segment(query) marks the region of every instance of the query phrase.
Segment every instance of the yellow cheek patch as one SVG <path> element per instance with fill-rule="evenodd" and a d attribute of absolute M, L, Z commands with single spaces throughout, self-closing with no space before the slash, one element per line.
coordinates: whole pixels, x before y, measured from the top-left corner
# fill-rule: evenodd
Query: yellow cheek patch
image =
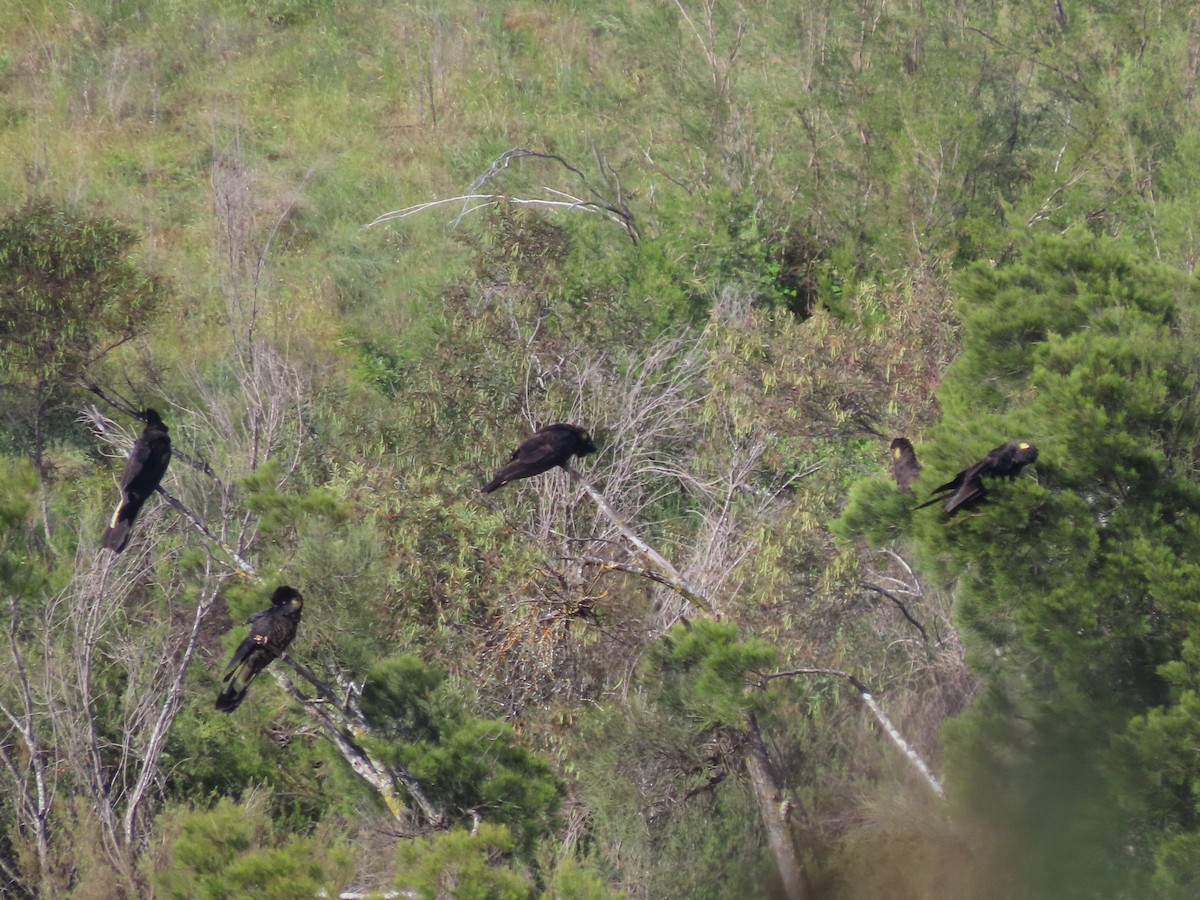
<path fill-rule="evenodd" d="M 898 460 L 901 456 L 901 451 L 898 447 L 897 449 L 893 450 L 893 457 Z"/>
<path fill-rule="evenodd" d="M 1019 445 L 1019 449 L 1023 450 L 1028 449 L 1032 446 L 1026 442 L 1021 442 Z"/>

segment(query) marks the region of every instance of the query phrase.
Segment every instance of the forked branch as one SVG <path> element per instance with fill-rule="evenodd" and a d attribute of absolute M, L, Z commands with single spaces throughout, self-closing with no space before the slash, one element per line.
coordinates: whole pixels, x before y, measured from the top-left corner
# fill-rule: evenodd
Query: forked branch
<path fill-rule="evenodd" d="M 272 674 L 288 695 L 301 704 L 316 721 L 329 741 L 336 747 L 357 774 L 375 789 L 394 818 L 399 821 L 405 821 L 407 809 L 401 797 L 401 788 L 419 810 L 426 825 L 439 828 L 444 822 L 444 815 L 438 806 L 427 797 L 417 779 L 403 767 L 389 764 L 370 750 L 370 742 L 362 739 L 372 737 L 372 727 L 362 710 L 359 700 L 360 689 L 338 672 L 333 673 L 338 689 L 319 677 L 309 668 L 285 653 L 280 658 L 316 690 L 313 696 L 300 690 L 286 674 L 276 667 L 271 668 Z"/>

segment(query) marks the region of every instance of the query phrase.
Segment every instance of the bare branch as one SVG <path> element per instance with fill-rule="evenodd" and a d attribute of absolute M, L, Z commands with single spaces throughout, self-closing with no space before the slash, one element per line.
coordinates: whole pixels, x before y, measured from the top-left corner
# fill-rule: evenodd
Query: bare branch
<path fill-rule="evenodd" d="M 385 213 L 363 226 L 364 230 L 388 222 L 401 220 L 433 208 L 453 204 L 464 203 L 464 209 L 455 220 L 456 225 L 465 215 L 502 203 L 518 206 L 540 207 L 552 209 L 579 210 L 604 213 L 609 211 L 598 204 L 577 198 L 550 188 L 544 188 L 548 193 L 556 194 L 564 199 L 528 198 L 516 197 L 504 194 L 466 194 L 422 203 Z M 625 225 L 620 216 L 611 215 L 607 216 L 619 224 Z"/>
<path fill-rule="evenodd" d="M 650 568 L 629 563 L 622 563 L 591 556 L 565 558 L 585 565 L 594 566 L 605 571 L 617 571 L 646 578 L 673 589 L 675 589 L 673 582 L 667 577 Z"/>
<path fill-rule="evenodd" d="M 620 517 L 603 496 L 594 487 L 569 465 L 563 466 L 574 481 L 580 484 L 604 514 L 618 530 L 650 564 L 658 568 L 660 576 L 654 579 L 667 585 L 691 603 L 714 615 L 717 613 L 708 599 L 702 595 L 687 581 L 670 562 L 636 535 Z"/>
<path fill-rule="evenodd" d="M 790 900 L 807 900 L 811 895 L 811 888 L 792 840 L 788 811 L 791 804 L 784 797 L 766 743 L 763 739 L 756 717 L 752 711 L 746 714 L 747 755 L 746 764 L 770 847 L 775 858 L 786 897 Z"/>
<path fill-rule="evenodd" d="M 165 697 L 159 702 L 158 713 L 142 751 L 137 777 L 127 797 L 123 823 L 123 832 L 126 843 L 131 846 L 141 833 L 137 828 L 139 813 L 147 798 L 147 792 L 158 776 L 160 760 L 167 736 L 182 703 L 183 682 L 199 644 L 201 629 L 216 599 L 218 588 L 215 582 L 203 589 L 194 613 L 192 627 L 183 650 L 172 663 L 173 671 Z"/>
<path fill-rule="evenodd" d="M 928 644 L 928 636 L 924 627 L 918 620 L 914 618 L 905 605 L 895 594 L 877 585 L 864 581 L 860 581 L 858 586 L 876 592 L 892 601 L 896 607 L 900 610 L 905 619 L 909 622 L 917 629 L 925 643 Z"/>
<path fill-rule="evenodd" d="M 573 479 L 580 483 L 596 503 L 651 564 L 658 567 L 662 571 L 608 561 L 593 557 L 581 557 L 582 562 L 610 570 L 623 571 L 652 579 L 677 591 L 690 602 L 713 615 L 714 610 L 709 600 L 686 583 L 668 561 L 638 538 L 619 518 L 600 493 L 571 468 L 566 467 Z M 896 746 L 906 755 L 940 797 L 944 791 L 924 762 L 905 740 L 863 683 L 850 673 L 830 668 L 802 668 L 762 676 L 765 682 L 775 678 L 799 675 L 829 675 L 846 679 L 859 693 L 864 703 Z M 915 622 L 924 637 L 924 629 Z M 905 607 L 897 601 L 903 612 Z"/>
<path fill-rule="evenodd" d="M 81 408 L 79 421 L 87 426 L 94 435 L 122 451 L 127 456 L 135 438 L 118 431 L 114 422 L 102 415 L 94 405 Z M 141 409 L 135 409 L 125 401 L 109 396 L 102 387 L 93 382 L 87 381 L 80 383 L 84 388 L 95 394 L 111 406 L 125 413 L 134 419 L 143 420 L 143 413 Z M 174 446 L 172 450 L 172 461 L 177 459 L 216 480 L 217 476 L 207 461 L 194 457 Z"/>
<path fill-rule="evenodd" d="M 19 715 L 0 702 L 0 711 L 20 736 L 28 758 L 21 765 L 4 749 L 3 761 L 18 788 L 18 829 L 32 829 L 41 879 L 46 881 L 50 872 L 50 850 L 49 817 L 52 794 L 46 769 L 46 759 L 35 728 L 34 718 L 36 709 L 25 662 L 17 638 L 17 632 L 20 613 L 17 599 L 14 595 L 10 600 L 10 619 L 8 633 L 9 650 L 13 661 L 21 709 Z M 26 781 L 30 775 L 33 780 L 32 790 Z"/>
<path fill-rule="evenodd" d="M 241 574 L 247 577 L 254 577 L 256 573 L 254 567 L 237 552 L 231 548 L 224 542 L 191 510 L 180 501 L 159 485 L 156 489 L 166 500 L 169 504 L 187 518 L 194 528 L 202 534 L 231 558 Z"/>
<path fill-rule="evenodd" d="M 944 788 L 918 753 L 903 737 L 863 682 L 850 673 L 838 669 L 818 667 L 804 667 L 761 675 L 764 684 L 772 679 L 799 676 L 830 676 L 844 679 L 856 690 L 864 704 L 892 742 L 903 754 L 918 772 L 926 783 L 938 797 L 944 797 Z"/>
<path fill-rule="evenodd" d="M 556 209 L 581 210 L 600 213 L 623 228 L 633 244 L 640 242 L 641 234 L 633 215 L 624 200 L 618 177 L 613 169 L 605 163 L 593 146 L 601 177 L 611 194 L 606 196 L 589 183 L 585 174 L 560 156 L 519 148 L 507 150 L 491 163 L 486 171 L 477 178 L 466 194 L 427 202 L 382 214 L 363 227 L 370 228 L 387 222 L 400 220 L 431 209 L 450 204 L 462 204 L 463 208 L 452 224 L 457 227 L 465 216 L 479 209 L 499 203 Z M 520 197 L 507 192 L 481 193 L 483 186 L 497 179 L 512 161 L 523 159 L 546 160 L 556 162 L 577 177 L 585 192 L 593 199 L 585 199 L 559 189 L 548 186 L 541 188 L 546 194 L 559 199 Z"/>
<path fill-rule="evenodd" d="M 306 695 L 276 666 L 269 670 L 287 694 L 302 705 L 358 775 L 374 788 L 396 821 L 406 821 L 406 809 L 398 794 L 401 787 L 416 804 L 427 825 L 439 827 L 444 823 L 444 815 L 436 805 L 427 798 L 419 782 L 403 767 L 390 765 L 373 753 L 362 739 L 376 737 L 358 702 L 358 689 L 338 672 L 333 673 L 342 690 L 340 694 L 309 669 L 284 653 L 280 658 L 317 691 L 316 697 Z"/>
<path fill-rule="evenodd" d="M 254 567 L 216 535 L 199 516 L 160 484 L 156 489 L 170 505 L 182 514 L 196 530 L 226 553 L 234 562 L 240 573 L 251 578 L 255 573 Z M 96 436 L 117 448 L 127 455 L 134 442 L 131 436 L 117 430 L 114 424 L 99 413 L 95 407 L 87 407 L 82 412 L 82 418 Z M 207 462 L 197 463 L 193 461 L 191 465 L 199 471 L 210 476 L 220 485 L 219 480 Z M 188 457 L 172 448 L 172 458 L 179 455 L 188 461 Z M 134 416 L 140 418 L 140 412 L 133 412 Z M 103 397 L 103 393 L 97 387 L 97 393 Z"/>

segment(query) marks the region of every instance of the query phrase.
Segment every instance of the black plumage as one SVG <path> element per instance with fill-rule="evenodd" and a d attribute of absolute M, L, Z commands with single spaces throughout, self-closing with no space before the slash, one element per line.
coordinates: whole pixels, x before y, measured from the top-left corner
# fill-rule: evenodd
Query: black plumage
<path fill-rule="evenodd" d="M 947 513 L 953 513 L 964 506 L 973 504 L 986 495 L 986 489 L 982 481 L 983 477 L 1003 477 L 1014 478 L 1025 465 L 1035 462 L 1038 456 L 1038 448 L 1027 442 L 1012 441 L 990 451 L 985 458 L 959 473 L 949 482 L 934 489 L 931 499 L 916 508 L 920 509 L 940 501 L 946 493 L 954 492 L 944 508 Z"/>
<path fill-rule="evenodd" d="M 520 445 L 513 453 L 509 461 L 500 468 L 493 479 L 481 488 L 482 493 L 489 493 L 512 481 L 531 477 L 545 472 L 556 466 L 565 466 L 572 456 L 584 456 L 596 451 L 596 446 L 591 440 L 586 430 L 578 426 L 560 423 L 542 427 Z"/>
<path fill-rule="evenodd" d="M 134 442 L 120 481 L 121 497 L 102 539 L 102 546 L 116 553 L 123 552 L 130 538 L 132 527 L 143 505 L 159 486 L 168 466 L 171 456 L 171 442 L 168 428 L 154 409 L 146 408 L 141 416 L 147 424 L 139 438 Z"/>
<path fill-rule="evenodd" d="M 921 467 L 912 444 L 907 438 L 899 437 L 893 440 L 890 446 L 893 476 L 900 491 L 906 493 L 912 493 L 912 484 L 920 475 Z"/>
<path fill-rule="evenodd" d="M 288 586 L 279 586 L 274 592 L 271 599 L 272 606 L 254 615 L 249 621 L 251 631 L 235 651 L 223 678 L 226 686 L 216 699 L 216 710 L 232 713 L 242 703 L 251 681 L 289 646 L 295 637 L 301 617 L 303 598 L 297 590 Z"/>

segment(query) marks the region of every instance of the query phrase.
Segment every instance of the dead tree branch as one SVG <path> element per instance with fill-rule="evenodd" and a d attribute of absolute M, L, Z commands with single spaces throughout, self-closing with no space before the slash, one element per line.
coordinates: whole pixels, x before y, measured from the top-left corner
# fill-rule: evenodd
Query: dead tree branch
<path fill-rule="evenodd" d="M 156 489 L 166 500 L 169 504 L 183 515 L 193 527 L 219 548 L 232 559 L 239 573 L 246 577 L 254 577 L 255 569 L 236 551 L 230 547 L 215 534 L 203 521 L 200 517 L 167 491 L 160 485 Z"/>
<path fill-rule="evenodd" d="M 632 532 L 595 488 L 568 466 L 567 470 L 604 512 L 652 565 L 662 567 L 661 572 L 620 563 L 614 563 L 591 557 L 580 558 L 584 563 L 644 576 L 680 592 L 690 603 L 714 615 L 712 604 L 683 581 L 673 566 Z M 764 683 L 776 678 L 806 675 L 822 675 L 844 678 L 855 688 L 864 704 L 892 742 L 905 756 L 939 797 L 944 796 L 944 788 L 914 748 L 908 743 L 863 682 L 853 675 L 838 669 L 815 667 L 808 667 L 773 673 L 762 676 Z"/>
<path fill-rule="evenodd" d="M 217 597 L 219 582 L 212 579 L 202 591 L 193 616 L 192 626 L 182 650 L 172 662 L 172 672 L 166 691 L 140 755 L 137 776 L 126 798 L 123 826 L 124 839 L 129 846 L 143 833 L 138 829 L 140 813 L 147 799 L 149 789 L 159 777 L 159 764 L 168 734 L 182 703 L 184 679 L 199 646 L 202 627 Z"/>
<path fill-rule="evenodd" d="M 118 433 L 113 422 L 102 415 L 95 406 L 88 406 L 81 410 L 81 421 L 97 436 L 127 454 L 133 440 Z M 135 408 L 126 401 L 110 396 L 102 386 L 90 381 L 82 381 L 81 386 L 101 399 L 115 409 L 125 413 L 131 418 L 143 421 L 143 410 Z M 177 447 L 172 446 L 172 460 L 179 460 L 211 478 L 217 479 L 216 474 L 207 461 L 194 457 Z"/>
<path fill-rule="evenodd" d="M 803 676 L 829 676 L 844 679 L 854 688 L 869 711 L 883 729 L 886 735 L 910 762 L 933 792 L 939 797 L 944 797 L 944 788 L 918 753 L 904 738 L 898 729 L 886 714 L 864 683 L 852 674 L 838 669 L 818 667 L 804 667 L 762 675 L 764 685 L 771 680 L 779 678 Z"/>
<path fill-rule="evenodd" d="M 52 785 L 47 771 L 46 758 L 35 724 L 35 705 L 25 661 L 17 636 L 20 612 L 17 599 L 14 595 L 10 600 L 10 619 L 7 638 L 16 677 L 19 707 L 12 709 L 0 702 L 0 712 L 19 737 L 24 749 L 24 759 L 9 751 L 7 735 L 0 742 L 0 761 L 17 788 L 15 807 L 17 830 L 24 834 L 31 834 L 38 861 L 40 877 L 44 885 L 51 874 L 49 818 L 52 795 Z M 8 873 L 17 884 L 22 883 L 13 874 Z"/>
<path fill-rule="evenodd" d="M 599 568 L 604 571 L 618 571 L 646 578 L 655 582 L 674 589 L 675 585 L 668 577 L 651 568 L 630 563 L 623 563 L 592 556 L 583 556 L 581 557 L 563 557 L 563 559 Z"/>
<path fill-rule="evenodd" d="M 894 605 L 898 608 L 906 620 L 917 629 L 925 643 L 929 643 L 928 636 L 924 627 L 909 611 L 904 603 L 896 595 L 880 586 L 866 581 L 860 581 L 859 586 L 865 589 L 873 591 L 892 601 Z"/>
<path fill-rule="evenodd" d="M 272 674 L 288 695 L 301 704 L 358 775 L 375 789 L 394 818 L 402 822 L 406 820 L 407 809 L 401 798 L 402 790 L 418 808 L 425 824 L 431 827 L 441 827 L 445 822 L 444 814 L 426 795 L 417 779 L 403 767 L 389 764 L 370 750 L 363 738 L 372 736 L 372 728 L 363 711 L 360 702 L 361 687 L 354 684 L 339 671 L 332 672 L 338 690 L 288 654 L 283 654 L 281 659 L 316 690 L 316 696 L 311 696 L 299 690 L 287 675 L 276 667 L 271 668 Z"/>
<path fill-rule="evenodd" d="M 500 203 L 570 210 L 580 210 L 599 213 L 622 227 L 633 244 L 640 243 L 641 234 L 633 214 L 626 202 L 615 170 L 602 159 L 598 151 L 593 147 L 598 169 L 608 193 L 604 193 L 593 186 L 583 172 L 558 155 L 517 148 L 506 151 L 496 158 L 465 194 L 418 204 L 382 214 L 363 227 L 370 228 L 387 222 L 400 220 L 430 209 L 452 204 L 462 204 L 463 208 L 452 224 L 456 227 L 465 216 L 479 209 Z M 553 187 L 543 186 L 545 196 L 539 198 L 519 197 L 507 192 L 483 192 L 482 188 L 499 177 L 512 161 L 524 159 L 544 160 L 556 162 L 577 178 L 587 199 Z"/>
<path fill-rule="evenodd" d="M 718 615 L 709 600 L 698 592 L 678 571 L 672 563 L 642 540 L 621 518 L 599 491 L 570 466 L 563 466 L 573 480 L 582 486 L 597 506 L 609 520 L 647 562 L 658 569 L 658 577 L 653 578 L 674 590 L 691 603 L 712 615 Z"/>
<path fill-rule="evenodd" d="M 805 871 L 799 860 L 793 841 L 789 818 L 791 805 L 785 798 L 765 741 L 762 736 L 757 719 L 752 711 L 746 714 L 747 754 L 747 768 L 761 813 L 769 844 L 775 857 L 786 897 L 790 900 L 807 900 L 812 894 Z"/>

